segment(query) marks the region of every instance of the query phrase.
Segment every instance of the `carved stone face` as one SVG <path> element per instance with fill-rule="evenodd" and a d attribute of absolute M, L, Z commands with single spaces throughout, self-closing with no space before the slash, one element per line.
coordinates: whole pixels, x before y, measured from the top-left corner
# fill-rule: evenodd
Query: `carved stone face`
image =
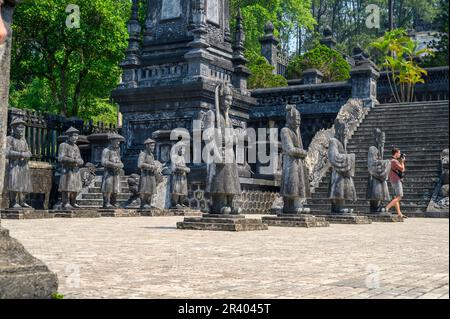
<path fill-rule="evenodd" d="M 287 124 L 290 128 L 295 130 L 300 127 L 301 123 L 301 116 L 299 112 L 297 111 L 290 111 L 287 113 L 286 120 Z"/>
<path fill-rule="evenodd" d="M 146 149 L 148 153 L 153 153 L 155 149 L 156 146 L 155 143 L 150 143 L 146 144 Z"/>
<path fill-rule="evenodd" d="M 25 129 L 26 129 L 25 125 L 21 124 L 18 125 L 13 128 L 13 133 L 17 138 L 21 138 L 25 136 Z"/>
<path fill-rule="evenodd" d="M 375 130 L 374 132 L 375 142 L 377 147 L 381 146 L 385 144 L 385 134 L 382 132 L 378 130 Z"/>
<path fill-rule="evenodd" d="M 118 149 L 120 146 L 120 140 L 118 139 L 115 139 L 111 140 L 111 147 L 115 149 Z"/>
<path fill-rule="evenodd" d="M 223 99 L 222 109 L 227 111 L 228 110 L 232 107 L 233 99 L 233 95 L 231 94 L 226 94 Z"/>
<path fill-rule="evenodd" d="M 75 134 L 70 134 L 68 137 L 68 142 L 73 145 L 77 143 L 75 142 L 77 142 L 79 138 L 79 134 L 73 133 Z"/>

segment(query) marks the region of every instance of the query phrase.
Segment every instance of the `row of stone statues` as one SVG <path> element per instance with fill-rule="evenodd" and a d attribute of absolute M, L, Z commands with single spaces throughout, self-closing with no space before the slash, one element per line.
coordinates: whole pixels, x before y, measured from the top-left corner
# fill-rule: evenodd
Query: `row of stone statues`
<path fill-rule="evenodd" d="M 232 91 L 224 87 L 222 93 L 222 102 L 216 112 L 210 111 L 208 117 L 214 119 L 205 127 L 207 140 L 215 145 L 214 150 L 223 158 L 228 157 L 234 160 L 213 161 L 208 164 L 206 190 L 211 196 L 212 203 L 210 213 L 224 215 L 239 214 L 240 210 L 234 206 L 234 197 L 241 193 L 237 164 L 235 160 L 233 147 L 236 141 L 235 136 L 217 139 L 216 134 L 233 134 L 232 126 L 228 113 L 232 103 Z M 297 214 L 308 213 L 309 209 L 304 207 L 305 200 L 310 197 L 308 170 L 304 162 L 307 152 L 303 147 L 300 129 L 301 115 L 294 105 L 286 108 L 286 126 L 281 131 L 281 141 L 283 153 L 283 166 L 280 193 L 284 201 L 283 214 Z M 357 197 L 353 179 L 355 172 L 355 154 L 347 154 L 346 126 L 336 119 L 335 124 L 335 135 L 329 142 L 328 156 L 332 169 L 332 173 L 329 194 L 332 214 L 351 214 L 352 210 L 344 208 L 345 201 L 356 201 Z M 7 138 L 6 156 L 9 161 L 7 186 L 11 209 L 31 208 L 25 201 L 25 195 L 31 191 L 28 163 L 31 156 L 25 137 L 25 122 L 20 119 L 14 119 L 11 124 L 13 134 Z M 61 169 L 59 188 L 61 195 L 61 209 L 68 210 L 80 208 L 76 201 L 77 196 L 84 189 L 80 170 L 84 163 L 77 144 L 80 132 L 72 127 L 65 132 L 68 140 L 60 145 L 58 159 Z M 391 162 L 382 158 L 384 146 L 384 133 L 377 129 L 374 133 L 375 139 L 374 146 L 370 147 L 368 155 L 368 166 L 369 176 L 367 198 L 370 202 L 371 212 L 382 212 L 381 202 L 390 199 L 387 183 Z M 140 154 L 138 159 L 139 179 L 130 177 L 129 181 L 135 189 L 130 201 L 140 198 L 140 209 L 152 209 L 152 199 L 162 178 L 163 165 L 154 158 L 155 141 L 147 138 L 145 148 Z M 110 145 L 103 150 L 101 161 L 104 170 L 101 188 L 103 196 L 103 208 L 118 208 L 117 197 L 121 192 L 120 178 L 123 174 L 123 165 L 120 154 L 120 144 L 125 139 L 116 133 L 109 136 Z M 171 207 L 176 208 L 185 207 L 184 203 L 187 195 L 187 176 L 191 170 L 186 166 L 184 158 L 186 145 L 182 145 L 172 154 L 171 169 Z"/>
<path fill-rule="evenodd" d="M 25 197 L 31 191 L 30 174 L 28 163 L 32 155 L 29 150 L 25 135 L 26 123 L 20 119 L 14 119 L 11 123 L 12 135 L 7 137 L 6 156 L 8 160 L 7 188 L 11 209 L 31 209 L 32 207 L 25 202 Z M 58 161 L 60 168 L 60 176 L 58 190 L 61 194 L 61 210 L 72 210 L 81 208 L 77 203 L 76 198 L 86 185 L 82 182 L 88 179 L 88 184 L 94 181 L 95 174 L 90 167 L 84 172 L 90 176 L 82 176 L 82 169 L 84 162 L 77 144 L 80 132 L 71 126 L 65 133 L 67 139 L 59 146 Z M 123 174 L 123 165 L 120 154 L 120 144 L 125 139 L 120 135 L 112 133 L 109 137 L 109 146 L 103 150 L 101 161 L 103 172 L 101 191 L 103 195 L 103 209 L 118 208 L 117 197 L 121 192 L 120 178 Z M 148 138 L 145 142 L 145 150 L 141 152 L 138 161 L 138 167 L 140 171 L 139 181 L 136 188 L 136 199 L 140 199 L 141 209 L 152 209 L 152 197 L 156 192 L 158 183 L 162 181 L 162 164 L 154 158 L 155 141 Z M 171 202 L 173 208 L 185 208 L 184 202 L 188 194 L 187 183 L 187 175 L 190 171 L 185 162 L 184 157 L 186 145 L 181 144 L 177 153 L 172 156 L 171 178 L 172 198 Z M 95 170 L 95 166 L 91 164 Z"/>

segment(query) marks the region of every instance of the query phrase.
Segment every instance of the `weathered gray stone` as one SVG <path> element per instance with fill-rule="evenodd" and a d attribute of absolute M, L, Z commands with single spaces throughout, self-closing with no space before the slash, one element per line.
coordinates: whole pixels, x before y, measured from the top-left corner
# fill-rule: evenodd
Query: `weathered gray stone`
<path fill-rule="evenodd" d="M 8 230 L 2 228 L 0 223 L 0 299 L 17 298 L 51 298 L 52 294 L 57 292 L 58 284 L 58 280 L 55 274 L 53 273 L 39 260 L 30 255 L 18 241 L 10 237 Z M 5 161 L 5 151 L 8 98 L 11 43 L 11 37 L 9 34 L 5 44 L 0 43 L 0 194 L 3 193 Z M 7 0 L 5 4 L 0 0 L 0 19 L 4 20 L 8 29 L 10 29 L 14 7 L 19 1 L 15 0 Z"/>
<path fill-rule="evenodd" d="M 61 144 L 59 148 L 58 161 L 61 166 L 61 174 L 59 180 L 59 192 L 61 192 L 62 203 L 61 204 L 62 209 L 71 210 L 75 208 L 80 208 L 76 201 L 78 194 L 83 188 L 81 176 L 80 172 L 80 168 L 84 163 L 81 157 L 80 151 L 76 143 L 80 132 L 72 127 L 66 131 L 67 141 Z"/>
<path fill-rule="evenodd" d="M 11 209 L 8 209 L 0 211 L 1 215 L 1 218 L 6 219 L 44 219 L 53 218 L 53 214 L 49 213 L 49 211 L 47 210 L 31 210 L 21 209 L 17 210 Z"/>
<path fill-rule="evenodd" d="M 215 214 L 207 214 L 202 217 L 189 217 L 185 218 L 183 222 L 177 223 L 177 228 L 187 230 L 198 230 L 221 231 L 249 231 L 266 230 L 268 229 L 268 225 L 264 223 L 259 219 L 248 219 L 241 215 L 228 215 L 221 217 Z"/>
<path fill-rule="evenodd" d="M 383 160 L 385 138 L 385 134 L 379 129 L 374 129 L 374 146 L 369 147 L 368 160 L 368 164 L 369 178 L 366 198 L 370 201 L 370 211 L 373 213 L 383 213 L 382 201 L 389 201 L 390 199 L 389 191 L 387 182 L 389 178 L 389 174 L 391 169 L 391 164 L 390 160 Z"/>
<path fill-rule="evenodd" d="M 346 125 L 337 120 L 335 122 L 335 137 L 330 140 L 328 152 L 328 156 L 332 169 L 332 174 L 331 178 L 329 196 L 332 205 L 331 212 L 333 215 L 342 214 L 351 214 L 352 211 L 344 208 L 345 201 L 356 201 L 357 199 L 356 190 L 354 185 L 353 178 L 355 171 L 355 167 L 356 161 L 355 154 L 347 154 L 347 148 Z"/>
<path fill-rule="evenodd" d="M 102 154 L 101 163 L 104 169 L 102 184 L 101 190 L 103 194 L 103 208 L 118 208 L 117 201 L 117 196 L 120 192 L 120 177 L 124 166 L 121 160 L 120 155 L 120 143 L 124 141 L 123 137 L 117 134 L 113 134 L 109 136 L 110 146 L 104 149 Z"/>

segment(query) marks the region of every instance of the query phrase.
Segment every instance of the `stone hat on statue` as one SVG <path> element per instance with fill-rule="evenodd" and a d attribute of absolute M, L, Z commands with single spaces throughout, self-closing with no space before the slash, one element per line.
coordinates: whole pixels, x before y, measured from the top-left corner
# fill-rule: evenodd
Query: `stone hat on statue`
<path fill-rule="evenodd" d="M 150 144 L 156 144 L 156 141 L 150 138 L 148 138 L 144 143 L 145 145 Z"/>
<path fill-rule="evenodd" d="M 111 140 L 118 140 L 122 142 L 125 142 L 125 138 L 122 136 L 116 133 L 111 133 L 113 134 L 109 134 L 108 139 Z"/>
<path fill-rule="evenodd" d="M 73 127 L 71 127 L 64 133 L 69 136 L 69 135 L 76 134 L 80 134 L 80 131 Z"/>
<path fill-rule="evenodd" d="M 20 125 L 26 125 L 26 123 L 23 119 L 16 117 L 18 118 L 13 119 L 10 125 L 12 127 L 14 127 Z"/>

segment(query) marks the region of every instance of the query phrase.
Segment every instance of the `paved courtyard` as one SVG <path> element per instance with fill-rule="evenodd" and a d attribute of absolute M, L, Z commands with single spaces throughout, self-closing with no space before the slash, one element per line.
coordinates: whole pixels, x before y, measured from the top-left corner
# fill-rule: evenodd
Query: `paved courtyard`
<path fill-rule="evenodd" d="M 449 219 L 409 219 L 404 224 L 332 225 L 328 228 L 311 229 L 270 227 L 268 231 L 235 233 L 221 232 L 182 231 L 173 226 L 183 218 L 172 217 L 152 218 L 135 218 L 67 219 L 13 221 L 2 219 L 2 225 L 10 230 L 12 236 L 20 240 L 31 253 L 45 262 L 58 276 L 60 284 L 59 292 L 67 298 L 449 298 Z"/>

